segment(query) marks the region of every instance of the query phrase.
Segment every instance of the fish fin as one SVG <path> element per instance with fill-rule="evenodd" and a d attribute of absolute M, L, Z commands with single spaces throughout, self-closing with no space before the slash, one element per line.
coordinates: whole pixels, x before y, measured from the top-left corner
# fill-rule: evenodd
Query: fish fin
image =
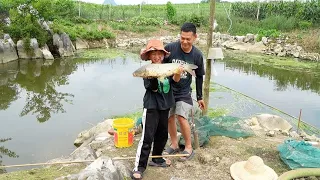
<path fill-rule="evenodd" d="M 184 65 L 184 70 L 191 74 L 192 76 L 196 77 L 196 75 L 194 71 L 193 70 L 193 69 L 197 69 L 198 67 L 198 66 L 191 64 L 188 64 Z"/>
<path fill-rule="evenodd" d="M 161 82 L 163 83 L 165 78 L 166 77 L 161 77 L 163 76 L 156 78 Z"/>

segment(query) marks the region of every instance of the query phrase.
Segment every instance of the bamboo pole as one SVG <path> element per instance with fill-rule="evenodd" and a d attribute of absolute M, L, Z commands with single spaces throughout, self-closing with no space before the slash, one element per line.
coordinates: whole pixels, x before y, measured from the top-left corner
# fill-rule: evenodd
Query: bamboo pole
<path fill-rule="evenodd" d="M 211 70 L 211 60 L 210 58 L 209 60 L 207 55 L 206 63 L 205 79 L 204 84 L 204 96 L 205 108 L 203 111 L 203 115 L 206 115 L 208 110 L 209 100 L 210 88 Z M 209 26 L 209 30 L 207 36 L 207 53 L 208 55 L 209 50 L 212 46 L 212 42 L 213 26 L 215 11 L 215 0 L 210 0 L 210 9 Z"/>
<path fill-rule="evenodd" d="M 46 163 L 42 163 L 26 164 L 14 165 L 0 166 L 0 169 L 3 168 L 17 167 L 32 166 L 49 165 L 66 164 L 79 163 L 92 162 L 95 160 L 83 160 L 81 161 L 74 161 L 62 162 Z M 165 155 L 149 156 L 149 158 L 153 158 L 176 157 L 184 157 L 190 155 L 188 154 L 175 154 L 173 155 Z M 114 160 L 123 160 L 134 159 L 137 157 L 115 157 L 111 159 Z"/>

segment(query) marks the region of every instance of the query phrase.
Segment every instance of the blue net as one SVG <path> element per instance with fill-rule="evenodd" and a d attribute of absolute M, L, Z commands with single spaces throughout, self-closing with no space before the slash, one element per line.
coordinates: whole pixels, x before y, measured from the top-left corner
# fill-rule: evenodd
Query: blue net
<path fill-rule="evenodd" d="M 303 141 L 298 141 L 290 139 L 288 139 L 282 144 L 278 146 L 278 149 L 280 153 L 280 156 L 283 162 L 288 165 L 291 169 L 304 168 L 320 168 L 320 149 L 311 145 L 310 143 Z"/>

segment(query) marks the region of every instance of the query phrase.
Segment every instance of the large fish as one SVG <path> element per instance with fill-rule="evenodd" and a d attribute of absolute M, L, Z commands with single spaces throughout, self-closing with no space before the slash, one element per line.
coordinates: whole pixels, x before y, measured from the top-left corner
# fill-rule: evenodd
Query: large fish
<path fill-rule="evenodd" d="M 178 70 L 180 65 L 181 66 L 182 65 L 184 71 L 188 72 L 189 73 L 193 76 L 196 76 L 193 70 L 198 68 L 198 66 L 192 64 L 188 64 L 170 63 L 166 63 L 162 64 L 148 64 L 141 67 L 134 71 L 133 74 L 134 77 L 153 78 L 157 78 L 161 81 L 163 81 L 165 77 L 168 77 L 174 75 Z"/>

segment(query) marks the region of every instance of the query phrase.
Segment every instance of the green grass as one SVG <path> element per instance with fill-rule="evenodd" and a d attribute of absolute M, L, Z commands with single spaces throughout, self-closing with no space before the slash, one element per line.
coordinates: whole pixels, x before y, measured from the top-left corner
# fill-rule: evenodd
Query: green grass
<path fill-rule="evenodd" d="M 77 165 L 61 167 L 63 166 L 53 166 L 46 168 L 36 168 L 31 170 L 19 171 L 12 172 L 3 174 L 0 174 L 0 180 L 23 180 L 21 179 L 30 180 L 40 180 L 38 179 L 46 180 L 53 179 L 70 174 L 73 174 L 78 173 L 83 169 L 85 168 L 85 165 L 81 164 Z"/>

